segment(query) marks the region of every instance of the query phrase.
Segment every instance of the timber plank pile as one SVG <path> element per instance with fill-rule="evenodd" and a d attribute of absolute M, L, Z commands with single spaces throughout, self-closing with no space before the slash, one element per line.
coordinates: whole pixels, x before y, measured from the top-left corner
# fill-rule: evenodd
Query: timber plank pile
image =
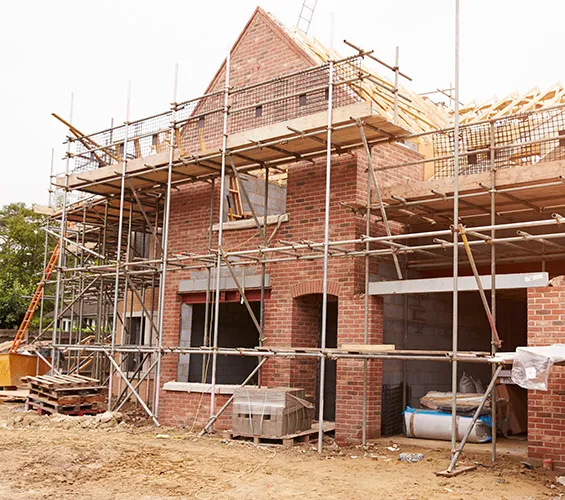
<path fill-rule="evenodd" d="M 43 376 L 30 376 L 22 378 L 22 381 L 27 383 L 29 387 L 29 394 L 26 400 L 26 410 L 36 410 L 40 414 L 53 414 L 57 413 L 68 415 L 92 415 L 104 412 L 106 408 L 106 388 L 96 379 L 78 375 L 47 375 Z"/>

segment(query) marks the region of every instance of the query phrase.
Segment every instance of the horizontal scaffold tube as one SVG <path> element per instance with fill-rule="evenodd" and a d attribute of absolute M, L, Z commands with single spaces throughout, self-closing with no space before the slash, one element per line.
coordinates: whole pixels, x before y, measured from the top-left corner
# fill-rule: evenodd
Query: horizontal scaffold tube
<path fill-rule="evenodd" d="M 431 243 L 411 246 L 407 245 L 397 246 L 391 248 L 352 250 L 336 248 L 371 243 L 390 245 L 391 243 L 405 240 L 425 238 L 436 238 L 453 234 L 451 229 L 414 233 L 410 233 L 387 236 L 363 237 L 356 239 L 332 241 L 330 246 L 334 252 L 331 257 L 362 257 L 366 255 L 381 256 L 396 254 L 403 254 L 433 250 L 443 250 L 454 246 L 451 241 L 438 241 Z M 235 265 L 255 265 L 257 260 L 240 260 L 241 256 L 250 259 L 259 258 L 267 254 L 296 252 L 296 256 L 289 256 L 265 259 L 265 263 L 283 262 L 297 260 L 316 260 L 324 256 L 318 251 L 324 247 L 322 242 L 303 243 L 289 244 L 277 247 L 266 247 L 246 250 L 232 251 L 225 252 L 226 259 L 235 258 L 230 264 Z M 555 213 L 553 218 L 543 220 L 479 226 L 465 229 L 470 234 L 492 231 L 515 230 L 519 231 L 528 228 L 565 224 L 565 218 Z M 499 244 L 565 238 L 565 231 L 556 233 L 532 234 L 525 237 L 523 235 L 492 238 L 484 234 L 484 239 L 469 241 L 470 246 L 481 246 L 487 244 Z M 200 269 L 213 266 L 214 254 L 206 254 L 198 255 L 192 254 L 184 255 L 172 255 L 168 260 L 169 265 L 176 265 L 183 269 Z M 59 271 L 68 272 L 82 271 L 91 272 L 104 272 L 103 276 L 112 276 L 111 262 L 98 266 L 63 268 Z M 159 261 L 155 260 L 148 260 L 123 263 L 121 267 L 126 268 L 131 267 L 157 265 Z M 156 269 L 147 269 L 143 270 L 129 270 L 128 274 L 133 275 L 154 274 Z M 183 262 L 206 261 L 199 265 L 183 265 Z M 306 250 L 317 251 L 310 254 L 297 252 Z M 460 241 L 459 246 L 463 245 Z"/>
<path fill-rule="evenodd" d="M 450 351 L 422 351 L 422 355 L 415 351 L 392 351 L 375 353 L 346 351 L 338 349 L 327 349 L 273 348 L 234 348 L 192 347 L 170 347 L 123 345 L 115 345 L 115 352 L 134 352 L 138 353 L 149 352 L 189 354 L 200 354 L 204 355 L 215 353 L 219 355 L 251 357 L 302 357 L 340 359 L 374 359 L 409 360 L 450 362 L 454 360 L 473 363 L 502 363 L 501 358 L 496 358 L 488 353 L 466 352 L 458 352 L 455 358 Z M 107 345 L 95 345 L 55 344 L 52 348 L 62 351 L 102 352 L 107 349 Z"/>

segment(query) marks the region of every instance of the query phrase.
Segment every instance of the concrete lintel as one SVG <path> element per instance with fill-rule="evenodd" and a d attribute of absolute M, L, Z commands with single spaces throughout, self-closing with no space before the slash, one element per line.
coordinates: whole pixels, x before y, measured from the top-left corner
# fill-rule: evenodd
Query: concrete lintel
<path fill-rule="evenodd" d="M 207 384 L 191 382 L 183 382 L 171 381 L 164 384 L 163 389 L 167 391 L 195 393 L 211 393 L 211 384 Z M 232 395 L 236 389 L 240 387 L 239 385 L 231 384 L 216 384 L 215 391 L 216 394 Z"/>
<path fill-rule="evenodd" d="M 207 278 L 195 278 L 197 279 L 181 280 L 179 283 L 178 293 L 190 293 L 206 291 L 208 284 Z M 252 275 L 240 275 L 238 278 L 240 285 L 246 289 L 255 289 L 261 287 L 261 275 L 256 274 Z M 235 290 L 238 288 L 232 276 L 220 277 L 220 290 Z M 270 275 L 265 275 L 265 287 L 270 288 Z M 215 282 L 212 275 L 212 289 Z"/>
<path fill-rule="evenodd" d="M 390 295 L 395 294 L 453 292 L 453 278 L 441 278 L 416 279 L 373 282 L 369 284 L 369 295 Z M 496 289 L 516 289 L 525 288 L 544 287 L 548 285 L 549 279 L 547 272 L 539 272 L 535 273 L 523 273 L 505 274 L 497 275 L 495 281 Z M 476 280 L 473 276 L 458 278 L 458 291 L 478 291 Z M 491 289 L 491 275 L 480 276 L 482 285 L 484 289 Z"/>

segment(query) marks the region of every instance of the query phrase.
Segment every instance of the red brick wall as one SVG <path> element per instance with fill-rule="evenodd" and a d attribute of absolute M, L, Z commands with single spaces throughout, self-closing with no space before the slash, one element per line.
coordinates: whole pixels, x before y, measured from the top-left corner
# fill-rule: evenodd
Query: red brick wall
<path fill-rule="evenodd" d="M 319 285 L 323 269 L 322 258 L 313 261 L 285 262 L 269 265 L 267 271 L 271 277 L 272 290 L 270 299 L 266 301 L 265 333 L 267 346 L 316 346 L 318 324 L 309 323 L 303 316 L 302 306 L 294 300 L 296 295 L 322 291 L 318 289 L 303 289 L 302 284 L 311 281 Z M 325 184 L 325 159 L 315 164 L 298 165 L 289 169 L 287 204 L 290 221 L 282 225 L 276 238 L 294 241 L 308 240 L 319 241 L 323 240 Z M 210 186 L 194 185 L 175 194 L 172 199 L 169 245 L 172 253 L 183 251 L 205 252 L 207 245 L 207 223 L 209 216 Z M 363 299 L 359 294 L 363 292 L 364 281 L 363 266 L 351 259 L 330 259 L 329 269 L 330 291 L 339 294 L 339 343 L 355 338 L 352 332 L 363 333 Z M 367 175 L 357 169 L 356 158 L 348 155 L 341 158 L 334 158 L 332 170 L 332 185 L 330 225 L 331 239 L 352 239 L 364 232 L 364 220 L 339 205 L 341 201 L 356 201 L 358 194 L 358 178 Z M 315 363 L 276 358 L 268 361 L 263 371 L 263 383 L 270 386 L 304 385 L 309 393 L 315 390 L 316 371 Z M 179 336 L 180 304 L 177 293 L 179 280 L 189 278 L 189 271 L 177 271 L 168 274 L 166 294 L 164 345 L 177 345 Z M 175 394 L 173 404 L 167 391 L 163 391 L 161 396 L 160 417 L 165 423 L 179 423 L 178 414 L 190 411 L 189 402 L 183 409 L 182 402 L 188 397 Z M 225 232 L 225 248 L 254 248 L 259 242 L 254 229 Z M 176 379 L 177 357 L 165 356 L 162 365 L 162 383 Z M 370 382 L 375 391 L 375 405 L 380 397 L 380 379 L 375 378 Z M 373 335 L 375 340 L 380 339 L 382 324 L 375 319 L 371 324 L 380 330 Z M 352 388 L 348 387 L 348 397 L 352 396 Z M 376 308 L 376 317 L 381 313 Z M 216 186 L 215 197 L 220 186 Z M 338 408 L 340 391 L 338 387 Z"/>
<path fill-rule="evenodd" d="M 383 144 L 373 148 L 373 162 L 380 167 L 384 166 L 397 165 L 402 164 L 421 159 L 421 155 L 406 146 L 395 144 Z M 400 185 L 405 184 L 411 181 L 424 181 L 424 170 L 423 165 L 412 165 L 380 171 L 378 173 L 382 186 Z"/>
<path fill-rule="evenodd" d="M 551 458 L 556 468 L 565 471 L 565 367 L 556 367 L 552 369 L 549 379 L 548 391 L 528 391 L 528 455 L 533 458 L 545 459 Z M 555 343 L 563 343 L 565 339 L 565 286 L 556 286 L 552 287 L 528 289 L 528 345 L 549 345 Z"/>
<path fill-rule="evenodd" d="M 309 345 L 317 345 L 318 317 L 303 304 L 297 305 L 295 294 L 316 293 L 311 300 L 315 301 L 321 291 L 320 279 L 323 275 L 323 259 L 310 261 L 280 263 L 271 270 L 271 281 L 273 288 L 266 312 L 267 345 L 304 345 L 305 340 Z M 325 160 L 321 159 L 314 165 L 299 165 L 289 169 L 287 199 L 287 210 L 290 215 L 290 222 L 281 228 L 280 239 L 295 241 L 307 240 L 322 241 L 324 234 Z M 363 292 L 364 282 L 364 268 L 352 259 L 335 258 L 329 260 L 328 275 L 330 292 L 338 296 L 338 346 L 363 332 L 363 312 L 364 302 L 359 294 Z M 341 206 L 339 202 L 348 201 L 353 202 L 358 199 L 359 181 L 366 182 L 365 172 L 357 166 L 357 157 L 347 155 L 340 158 L 334 157 L 332 164 L 332 190 L 330 198 L 330 238 L 334 240 L 357 238 L 365 228 L 363 219 Z M 352 429 L 361 422 L 362 393 L 354 381 L 347 379 L 350 365 L 355 368 L 355 362 L 339 360 L 337 364 L 336 435 L 340 441 L 358 440 L 359 436 Z M 307 392 L 315 390 L 317 364 L 312 361 L 290 361 L 290 373 L 287 368 L 289 361 L 274 359 L 267 364 L 264 372 L 265 382 L 276 386 L 282 383 L 304 383 Z M 370 386 L 374 388 L 373 397 L 369 401 L 369 410 L 376 423 L 371 430 L 373 436 L 378 436 L 380 393 L 380 369 L 371 373 Z M 381 338 L 382 323 L 375 321 L 371 323 L 374 342 Z M 311 317 L 309 325 L 304 324 L 305 316 Z"/>
<path fill-rule="evenodd" d="M 318 341 L 318 318 L 313 308 L 320 301 L 319 286 L 303 287 L 304 283 L 320 283 L 324 264 L 321 259 L 280 262 L 266 266 L 271 278 L 272 293 L 265 305 L 265 346 L 316 346 Z M 281 33 L 276 25 L 259 9 L 232 50 L 230 84 L 236 86 L 266 79 L 313 65 Z M 325 157 L 314 163 L 299 163 L 289 168 L 286 205 L 290 220 L 282 225 L 274 240 L 308 241 L 324 241 Z M 341 206 L 341 202 L 366 203 L 367 167 L 365 154 L 361 152 L 332 158 L 330 213 L 330 240 L 355 239 L 366 233 L 365 219 Z M 172 195 L 169 241 L 170 252 L 207 253 L 211 190 L 208 184 L 184 186 Z M 363 259 L 330 259 L 328 270 L 331 292 L 338 300 L 338 346 L 345 342 L 363 343 L 364 334 L 364 301 L 365 265 Z M 339 441 L 359 441 L 361 435 L 363 374 L 363 362 L 358 360 L 338 360 L 337 367 L 336 435 Z M 268 386 L 303 386 L 309 394 L 316 390 L 317 365 L 315 361 L 275 358 L 267 361 L 262 371 L 262 383 Z M 180 301 L 177 293 L 179 280 L 190 278 L 190 270 L 169 272 L 167 280 L 163 345 L 174 346 L 178 344 L 180 323 Z M 201 395 L 161 391 L 160 420 L 165 424 L 184 425 L 199 405 Z M 382 372 L 381 362 L 369 361 L 368 437 L 379 436 Z M 416 159 L 418 155 L 401 146 L 385 145 L 374 149 L 373 156 L 376 167 Z M 261 243 L 254 229 L 224 232 L 224 250 L 255 248 Z M 382 300 L 370 297 L 369 343 L 382 343 Z M 387 171 L 378 173 L 382 183 L 405 181 L 405 175 L 420 180 L 423 176 L 421 167 L 409 167 L 400 171 Z M 163 358 L 161 384 L 176 379 L 178 356 L 168 355 Z M 200 422 L 204 422 L 209 412 L 209 396 L 205 396 L 200 407 Z M 209 88 L 218 89 L 223 86 L 224 76 L 222 67 Z M 216 182 L 214 194 L 215 204 L 214 222 L 218 221 L 219 182 Z M 371 226 L 371 235 L 384 234 L 383 227 L 375 219 Z M 376 259 L 371 260 L 371 273 L 378 273 Z M 212 241 L 215 249 L 218 237 L 215 232 Z M 227 412 L 224 420 L 226 426 L 231 412 Z M 215 408 L 223 404 L 219 397 Z M 362 249 L 359 245 L 349 249 Z"/>
<path fill-rule="evenodd" d="M 172 391 L 165 391 L 166 396 L 160 404 L 161 422 L 167 425 L 186 428 L 197 431 L 201 430 L 208 421 L 210 413 L 210 394 L 180 392 Z M 231 405 L 218 419 L 214 426 L 215 429 L 224 430 L 231 428 Z M 216 412 L 229 399 L 230 395 L 217 395 L 215 400 Z"/>
<path fill-rule="evenodd" d="M 230 56 L 230 87 L 240 87 L 250 84 L 267 80 L 277 76 L 290 73 L 317 64 L 301 51 L 278 24 L 261 8 L 257 8 L 253 15 L 232 48 Z M 222 89 L 225 83 L 225 62 L 214 77 L 207 90 L 209 92 Z"/>

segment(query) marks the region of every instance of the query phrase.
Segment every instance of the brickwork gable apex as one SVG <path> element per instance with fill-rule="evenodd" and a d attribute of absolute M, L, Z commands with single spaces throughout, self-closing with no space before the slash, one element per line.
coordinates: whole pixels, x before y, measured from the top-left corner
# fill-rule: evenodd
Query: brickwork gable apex
<path fill-rule="evenodd" d="M 307 67 L 318 65 L 320 61 L 315 61 L 293 38 L 285 29 L 282 24 L 272 15 L 258 5 L 231 48 L 229 53 L 233 54 L 238 47 L 249 33 L 251 28 L 256 20 L 263 22 L 279 39 L 283 43 L 289 47 L 296 55 L 302 59 Z M 208 86 L 204 94 L 211 92 L 214 89 L 221 88 L 217 85 L 219 79 L 223 72 L 226 64 L 226 59 L 224 59 Z"/>

